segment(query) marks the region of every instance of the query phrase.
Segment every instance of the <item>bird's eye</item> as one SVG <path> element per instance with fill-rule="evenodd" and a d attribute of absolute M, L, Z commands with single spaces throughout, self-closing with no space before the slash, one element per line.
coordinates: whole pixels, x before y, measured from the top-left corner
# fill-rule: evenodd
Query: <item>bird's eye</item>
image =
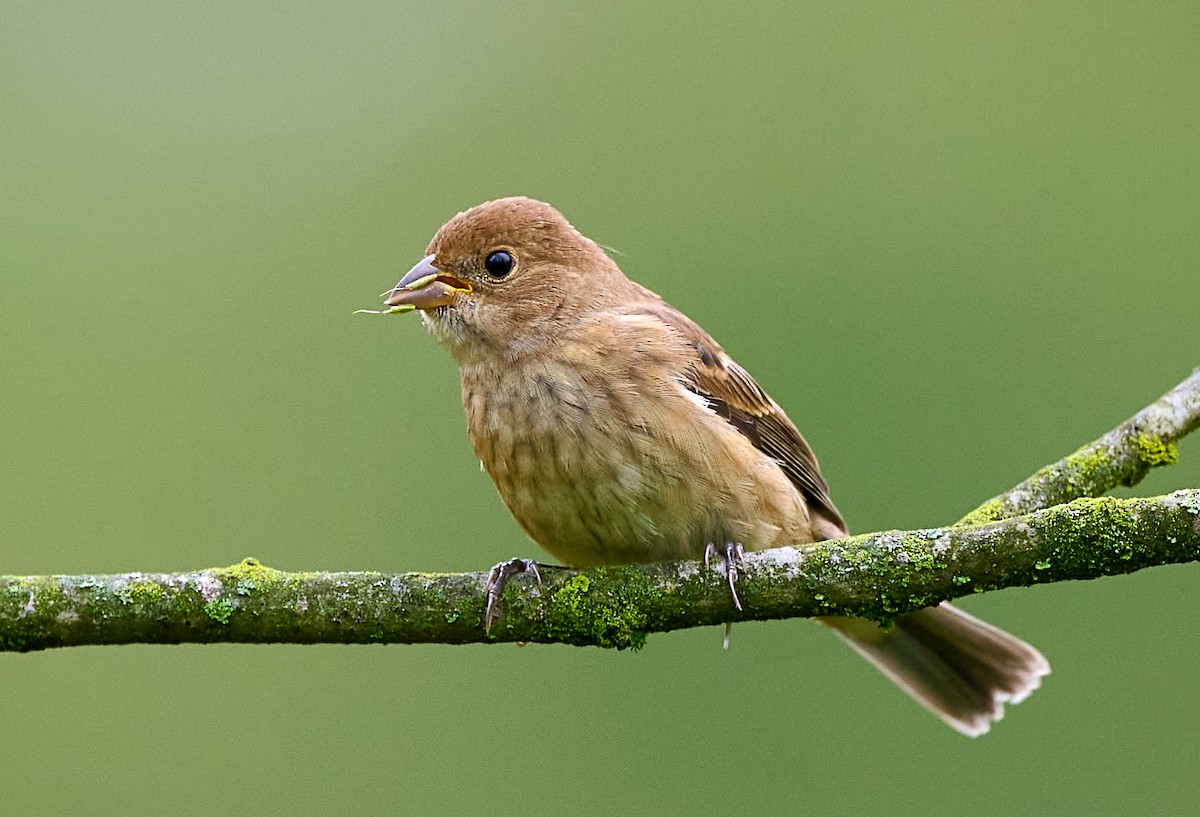
<path fill-rule="evenodd" d="M 508 275 L 512 270 L 514 265 L 514 261 L 511 254 L 504 250 L 497 250 L 490 253 L 485 260 L 485 268 L 489 275 L 496 278 L 502 278 Z"/>

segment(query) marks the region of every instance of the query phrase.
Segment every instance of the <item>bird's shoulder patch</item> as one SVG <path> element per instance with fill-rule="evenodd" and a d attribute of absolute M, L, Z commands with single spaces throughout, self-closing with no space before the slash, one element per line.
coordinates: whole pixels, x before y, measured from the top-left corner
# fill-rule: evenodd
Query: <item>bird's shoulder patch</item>
<path fill-rule="evenodd" d="M 623 326 L 636 329 L 646 329 L 656 331 L 661 331 L 664 327 L 663 322 L 655 317 L 639 312 L 623 312 L 617 316 L 617 322 Z"/>

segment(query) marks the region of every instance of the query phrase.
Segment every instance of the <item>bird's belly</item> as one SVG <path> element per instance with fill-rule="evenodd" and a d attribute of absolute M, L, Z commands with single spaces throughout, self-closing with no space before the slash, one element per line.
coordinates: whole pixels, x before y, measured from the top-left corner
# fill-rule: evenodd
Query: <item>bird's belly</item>
<path fill-rule="evenodd" d="M 703 525 L 694 517 L 698 502 L 684 482 L 647 457 L 638 455 L 636 439 L 614 440 L 611 435 L 602 435 L 603 444 L 589 438 L 592 432 L 576 429 L 555 431 L 536 425 L 506 429 L 477 440 L 476 448 L 482 462 L 514 517 L 536 542 L 568 565 L 644 562 L 699 554 L 705 545 L 696 542 Z"/>
<path fill-rule="evenodd" d="M 764 457 L 763 474 L 742 473 L 724 438 L 708 427 L 667 422 L 662 399 L 644 402 L 607 390 L 589 390 L 570 374 L 556 377 L 553 372 L 543 377 L 523 379 L 524 389 L 509 393 L 495 383 L 476 389 L 464 378 L 464 401 L 472 442 L 481 461 L 516 520 L 537 543 L 566 564 L 576 566 L 657 561 L 702 556 L 707 542 L 741 541 L 748 550 L 807 539 L 807 517 L 802 501 L 778 468 Z M 741 438 L 730 428 L 729 443 Z"/>

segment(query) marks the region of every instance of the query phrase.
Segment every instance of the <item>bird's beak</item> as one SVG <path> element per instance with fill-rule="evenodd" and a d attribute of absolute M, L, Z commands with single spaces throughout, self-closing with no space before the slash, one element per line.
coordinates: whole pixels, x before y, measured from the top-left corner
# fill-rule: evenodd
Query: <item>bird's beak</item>
<path fill-rule="evenodd" d="M 388 294 L 385 302 L 389 307 L 408 306 L 422 310 L 451 305 L 459 295 L 469 293 L 472 289 L 469 283 L 436 268 L 433 264 L 435 256 L 431 255 L 424 258 L 408 272 Z"/>

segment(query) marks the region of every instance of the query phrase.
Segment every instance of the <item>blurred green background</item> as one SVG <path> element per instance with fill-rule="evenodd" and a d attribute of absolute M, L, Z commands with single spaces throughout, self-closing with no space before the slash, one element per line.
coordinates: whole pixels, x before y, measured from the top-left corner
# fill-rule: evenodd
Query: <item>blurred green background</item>
<path fill-rule="evenodd" d="M 591 238 L 619 250 L 622 268 L 700 321 L 774 394 L 816 446 L 838 502 L 855 530 L 941 525 L 1132 414 L 1200 365 L 1200 49 L 1200 12 L 1191 4 L 994 3 L 569 4 L 335 3 L 29 3 L 0 7 L 0 573 L 167 571 L 228 564 L 250 554 L 279 569 L 478 570 L 511 555 L 537 555 L 480 472 L 465 435 L 453 363 L 414 320 L 353 317 L 420 257 L 434 230 L 460 208 L 517 192 L 551 201 Z M 823 629 L 803 621 L 738 626 L 727 654 L 718 628 L 655 636 L 638 655 L 558 647 L 124 647 L 0 656 L 0 809 L 14 813 L 493 814 L 1045 814 L 1194 813 L 1200 730 L 1195 566 L 1092 582 L 986 594 L 963 605 L 1041 646 L 1056 672 L 986 738 L 969 742 L 923 713 Z M 1180 465 L 1154 473 L 1138 492 L 1200 486 L 1200 442 L 1185 441 Z"/>

